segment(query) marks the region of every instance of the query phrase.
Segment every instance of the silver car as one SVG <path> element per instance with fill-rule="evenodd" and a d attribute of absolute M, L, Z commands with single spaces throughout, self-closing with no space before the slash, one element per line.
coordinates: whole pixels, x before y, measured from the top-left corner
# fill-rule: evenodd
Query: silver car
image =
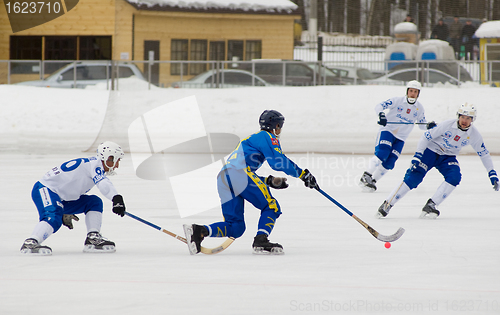
<path fill-rule="evenodd" d="M 179 81 L 172 83 L 172 88 L 230 88 L 256 86 L 274 86 L 248 71 L 240 70 L 235 70 L 223 69 L 221 70 L 210 70 L 202 73 L 186 81 Z"/>
<path fill-rule="evenodd" d="M 382 76 L 375 79 L 369 80 L 365 80 L 366 84 L 370 84 L 372 85 L 376 84 L 381 85 L 406 85 L 406 83 L 412 80 L 417 80 L 423 84 L 426 84 L 427 86 L 431 86 L 437 83 L 441 83 L 443 84 L 448 83 L 454 85 L 459 85 L 462 83 L 452 76 L 442 71 L 435 69 L 430 68 L 418 69 L 415 68 L 411 69 L 403 69 L 394 71 Z"/>
<path fill-rule="evenodd" d="M 28 81 L 17 83 L 17 85 L 22 85 L 42 87 L 73 88 L 84 88 L 89 85 L 94 85 L 100 83 L 107 83 L 111 78 L 111 66 L 109 62 L 97 61 L 82 61 L 75 64 L 73 63 L 69 64 L 58 70 L 45 79 L 43 80 Z M 115 67 L 115 78 L 127 78 L 133 76 L 135 76 L 140 79 L 145 80 L 144 76 L 138 68 L 134 64 L 122 63 Z M 76 79 L 74 71 L 76 67 Z"/>

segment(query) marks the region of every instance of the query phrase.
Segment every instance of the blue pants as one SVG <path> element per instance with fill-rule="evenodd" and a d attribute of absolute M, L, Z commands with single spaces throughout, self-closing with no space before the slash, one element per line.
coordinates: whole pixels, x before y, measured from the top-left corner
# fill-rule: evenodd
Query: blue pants
<path fill-rule="evenodd" d="M 444 155 L 440 155 L 428 149 L 426 149 L 423 154 L 420 165 L 416 167 L 410 167 L 405 174 L 404 181 L 410 189 L 416 188 L 422 181 L 428 171 L 434 167 L 442 174 L 446 182 L 453 186 L 457 186 L 461 180 L 461 174 L 459 164 L 455 156 Z"/>
<path fill-rule="evenodd" d="M 375 148 L 375 155 L 382 161 L 382 165 L 385 169 L 390 170 L 394 169 L 395 164 L 401 153 L 404 146 L 404 141 L 396 138 L 391 132 L 387 131 L 381 131 L 377 140 L 377 144 Z"/>
<path fill-rule="evenodd" d="M 92 195 L 82 195 L 79 199 L 72 201 L 61 201 L 60 197 L 49 189 L 39 182 L 34 185 L 32 192 L 32 199 L 39 213 L 39 221 L 45 221 L 53 227 L 55 233 L 61 227 L 63 214 L 75 214 L 86 213 L 89 211 L 94 211 L 103 212 L 103 205 L 102 201 L 98 196 Z"/>
<path fill-rule="evenodd" d="M 219 173 L 217 180 L 218 193 L 221 200 L 222 212 L 224 218 L 224 222 L 213 223 L 208 227 L 212 230 L 210 237 L 232 237 L 237 238 L 243 235 L 246 228 L 244 220 L 244 204 L 245 200 L 249 202 L 258 209 L 261 210 L 257 234 L 270 234 L 274 226 L 276 220 L 281 214 L 280 206 L 271 194 L 266 184 L 254 173 L 248 170 L 225 169 Z"/>

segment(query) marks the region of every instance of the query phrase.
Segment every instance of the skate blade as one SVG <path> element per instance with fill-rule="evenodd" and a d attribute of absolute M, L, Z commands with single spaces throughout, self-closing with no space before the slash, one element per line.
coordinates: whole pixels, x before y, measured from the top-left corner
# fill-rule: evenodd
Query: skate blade
<path fill-rule="evenodd" d="M 428 213 L 424 211 L 422 211 L 421 215 L 418 217 L 421 219 L 433 220 L 437 218 L 439 216 L 435 213 Z"/>
<path fill-rule="evenodd" d="M 377 219 L 384 219 L 385 218 L 381 213 L 377 211 L 374 217 Z"/>
<path fill-rule="evenodd" d="M 282 248 L 277 247 L 273 247 L 271 250 L 271 251 L 264 250 L 264 248 L 262 247 L 254 247 L 253 250 L 253 254 L 258 255 L 284 255 L 284 252 Z"/>
<path fill-rule="evenodd" d="M 96 247 L 95 249 L 95 245 L 85 245 L 83 251 L 83 252 L 88 253 L 112 253 L 116 252 L 116 250 L 115 246 L 111 245 L 105 245 L 101 248 L 97 249 Z"/>
<path fill-rule="evenodd" d="M 362 192 L 371 193 L 375 192 L 376 190 L 376 188 L 370 187 L 363 183 L 364 182 L 359 182 L 358 185 L 362 190 Z"/>
<path fill-rule="evenodd" d="M 185 234 L 188 249 L 191 255 L 194 255 L 198 253 L 196 246 L 196 244 L 192 241 L 192 237 L 193 233 L 192 225 L 184 224 L 183 227 Z"/>
<path fill-rule="evenodd" d="M 52 255 L 52 251 L 48 249 L 40 249 L 36 252 L 33 252 L 29 249 L 23 249 L 22 251 L 21 249 L 21 254 L 27 255 L 40 256 L 47 256 Z"/>

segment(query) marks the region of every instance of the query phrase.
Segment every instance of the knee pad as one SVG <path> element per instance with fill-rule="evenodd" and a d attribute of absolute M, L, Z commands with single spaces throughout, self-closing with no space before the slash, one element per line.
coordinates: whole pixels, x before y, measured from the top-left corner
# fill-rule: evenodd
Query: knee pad
<path fill-rule="evenodd" d="M 388 170 L 392 170 L 394 168 L 395 164 L 398 159 L 401 153 L 396 150 L 392 150 L 387 159 L 382 164 L 383 167 Z"/>
<path fill-rule="evenodd" d="M 55 214 L 52 213 L 42 219 L 41 221 L 44 221 L 48 223 L 53 229 L 54 230 L 53 233 L 56 233 L 58 230 L 62 225 L 62 216 Z"/>
<path fill-rule="evenodd" d="M 422 181 L 426 173 L 419 169 L 414 170 L 413 171 L 412 168 L 408 169 L 404 177 L 404 183 L 411 189 L 413 189 L 417 187 Z"/>
<path fill-rule="evenodd" d="M 90 211 L 104 212 L 103 211 L 103 204 L 102 199 L 95 195 L 90 195 L 87 197 L 85 214 Z"/>
<path fill-rule="evenodd" d="M 244 221 L 239 221 L 235 222 L 232 222 L 231 225 L 231 235 L 227 235 L 236 238 L 238 238 L 242 236 L 246 229 L 246 226 Z"/>
<path fill-rule="evenodd" d="M 381 140 L 381 142 L 376 146 L 375 151 L 375 155 L 383 163 L 388 159 L 391 153 L 392 143 L 386 140 Z M 386 142 L 388 143 L 383 143 Z"/>
<path fill-rule="evenodd" d="M 458 186 L 461 181 L 461 173 L 453 173 L 446 176 L 445 181 L 451 185 L 456 186 Z"/>

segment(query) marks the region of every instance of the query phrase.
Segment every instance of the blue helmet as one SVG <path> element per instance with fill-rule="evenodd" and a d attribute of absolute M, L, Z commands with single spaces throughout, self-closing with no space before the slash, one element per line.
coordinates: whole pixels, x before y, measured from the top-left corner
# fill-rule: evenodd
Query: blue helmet
<path fill-rule="evenodd" d="M 265 130 L 270 131 L 276 129 L 276 127 L 282 128 L 285 120 L 284 116 L 282 114 L 275 110 L 265 110 L 261 115 L 259 119 L 259 122 L 261 130 Z"/>

